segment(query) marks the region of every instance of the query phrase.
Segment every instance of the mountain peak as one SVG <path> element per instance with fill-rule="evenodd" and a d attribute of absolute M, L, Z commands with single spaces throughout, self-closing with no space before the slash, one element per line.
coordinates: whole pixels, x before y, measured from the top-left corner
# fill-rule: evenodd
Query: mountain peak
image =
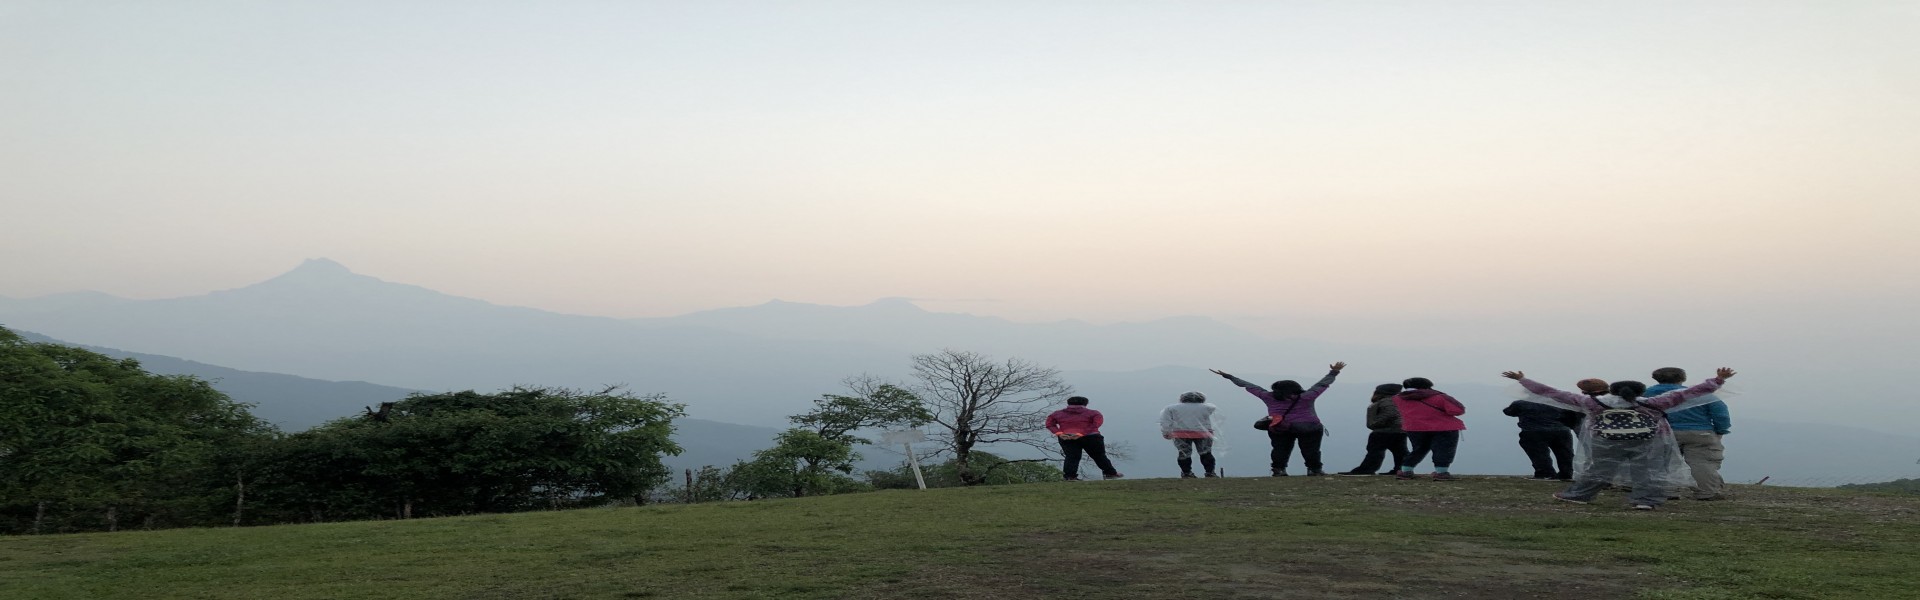
<path fill-rule="evenodd" d="M 326 275 L 350 275 L 354 274 L 349 268 L 337 262 L 327 258 L 308 258 L 286 275 L 299 274 Z"/>
<path fill-rule="evenodd" d="M 345 285 L 363 285 L 368 282 L 380 282 L 376 279 L 355 273 L 347 267 L 335 261 L 325 258 L 309 258 L 295 268 L 272 278 L 249 287 L 263 287 L 276 288 L 290 286 L 303 289 L 317 287 L 329 288 Z"/>
<path fill-rule="evenodd" d="M 861 308 L 905 312 L 925 312 L 909 298 L 901 297 L 879 298 Z"/>

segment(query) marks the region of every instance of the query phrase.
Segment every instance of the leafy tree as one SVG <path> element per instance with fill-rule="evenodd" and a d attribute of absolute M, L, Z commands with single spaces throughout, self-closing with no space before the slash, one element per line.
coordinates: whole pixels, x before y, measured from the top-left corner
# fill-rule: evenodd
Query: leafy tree
<path fill-rule="evenodd" d="M 270 427 L 203 381 L 185 376 L 158 376 L 143 371 L 135 360 L 118 360 L 78 348 L 27 342 L 12 332 L 0 328 L 0 496 L 0 531 L 115 530 L 125 521 L 147 526 L 209 524 L 230 508 L 239 452 L 273 433 Z"/>
<path fill-rule="evenodd" d="M 973 459 L 979 447 L 996 444 L 1022 444 L 1046 453 L 1058 451 L 1044 434 L 1043 421 L 1053 404 L 1071 394 L 1073 389 L 1062 381 L 1056 369 L 1013 358 L 1000 362 L 978 353 L 945 349 L 938 352 L 913 356 L 912 376 L 917 380 L 916 390 L 933 412 L 933 421 L 943 429 L 942 451 L 951 452 L 958 477 L 967 485 L 987 484 L 987 468 Z"/>
<path fill-rule="evenodd" d="M 664 484 L 670 474 L 659 457 L 680 452 L 670 439 L 673 419 L 682 415 L 682 407 L 657 396 L 640 397 L 612 388 L 593 395 L 566 389 L 516 388 L 495 394 L 464 392 L 413 396 L 393 404 L 381 420 L 370 415 L 337 420 L 310 431 L 291 435 L 259 461 L 267 471 L 262 477 L 259 501 L 273 511 L 263 519 L 318 520 L 500 512 L 595 505 L 618 500 L 643 501 L 649 489 Z"/>

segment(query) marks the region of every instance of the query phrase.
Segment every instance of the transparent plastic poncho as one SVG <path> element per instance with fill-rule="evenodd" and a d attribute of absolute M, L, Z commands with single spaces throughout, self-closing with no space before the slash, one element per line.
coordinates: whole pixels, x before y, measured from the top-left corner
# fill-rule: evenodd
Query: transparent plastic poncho
<path fill-rule="evenodd" d="M 1565 392 L 1532 381 L 1547 393 L 1536 393 L 1519 384 L 1512 386 L 1511 390 L 1517 399 L 1580 412 L 1585 415 L 1577 436 L 1574 477 L 1577 482 L 1595 479 L 1619 486 L 1637 489 L 1650 486 L 1671 494 L 1694 485 L 1692 474 L 1681 453 L 1665 414 L 1721 401 L 1733 394 L 1716 383 L 1705 383 L 1651 397 L 1639 398 L 1637 402 L 1613 395 L 1590 396 L 1576 392 Z M 1594 426 L 1599 414 L 1610 409 L 1628 409 L 1653 417 L 1657 424 L 1652 438 L 1639 440 L 1611 440 L 1596 434 Z"/>

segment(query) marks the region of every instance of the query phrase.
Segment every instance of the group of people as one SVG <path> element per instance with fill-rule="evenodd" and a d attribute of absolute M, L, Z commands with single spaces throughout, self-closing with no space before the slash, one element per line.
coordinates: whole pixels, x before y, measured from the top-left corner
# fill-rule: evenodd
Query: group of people
<path fill-rule="evenodd" d="M 1571 482 L 1553 498 L 1585 505 L 1607 488 L 1628 490 L 1630 508 L 1652 511 L 1681 490 L 1691 489 L 1696 500 L 1725 500 L 1725 485 L 1718 472 L 1724 456 L 1720 437 L 1730 432 L 1730 418 L 1720 395 L 1715 393 L 1735 371 L 1719 368 L 1714 377 L 1689 387 L 1685 370 L 1670 367 L 1654 370 L 1654 387 L 1635 381 L 1580 380 L 1572 393 L 1532 380 L 1517 370 L 1502 375 L 1519 383 L 1518 397 L 1502 413 L 1517 418 L 1520 444 L 1533 466 L 1533 479 Z M 1376 386 L 1365 412 L 1369 434 L 1362 464 L 1338 476 L 1391 475 L 1400 480 L 1416 479 L 1415 469 L 1431 455 L 1434 481 L 1455 481 L 1450 471 L 1458 447 L 1466 406 L 1422 377 Z M 1347 366 L 1337 361 L 1320 380 L 1305 388 L 1293 380 L 1281 380 L 1264 387 L 1219 370 L 1211 370 L 1261 400 L 1268 415 L 1254 424 L 1269 437 L 1271 475 L 1284 477 L 1297 445 L 1309 476 L 1325 476 L 1320 445 L 1327 431 L 1317 413 L 1316 402 Z M 1192 461 L 1197 453 L 1204 477 L 1219 476 L 1212 446 L 1219 427 L 1214 407 L 1201 392 L 1187 392 L 1161 412 L 1161 435 L 1174 443 L 1182 478 L 1196 477 Z M 1106 478 L 1122 477 L 1106 455 L 1099 411 L 1089 408 L 1086 397 L 1069 397 L 1067 407 L 1048 416 L 1044 426 L 1057 437 L 1065 456 L 1064 478 L 1077 481 L 1082 454 L 1092 459 Z M 1378 471 L 1390 453 L 1395 468 Z"/>

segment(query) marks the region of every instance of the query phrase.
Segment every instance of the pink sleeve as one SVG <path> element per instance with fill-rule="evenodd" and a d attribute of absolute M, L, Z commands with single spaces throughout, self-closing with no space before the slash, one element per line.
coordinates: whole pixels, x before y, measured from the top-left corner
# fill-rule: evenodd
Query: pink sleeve
<path fill-rule="evenodd" d="M 1724 382 L 1717 378 L 1712 378 L 1690 388 L 1669 392 L 1642 401 L 1647 405 L 1664 410 L 1680 404 L 1691 399 L 1710 394 L 1717 390 Z"/>
<path fill-rule="evenodd" d="M 1055 433 L 1059 433 L 1059 421 L 1056 414 L 1051 414 L 1045 419 L 1044 424 L 1045 428 L 1050 431 Z"/>
<path fill-rule="evenodd" d="M 1449 395 L 1442 394 L 1445 399 L 1446 408 L 1445 413 L 1451 416 L 1458 416 L 1463 415 L 1466 411 L 1465 405 Z"/>
<path fill-rule="evenodd" d="M 1528 379 L 1520 379 L 1519 384 L 1529 392 L 1568 405 L 1584 410 L 1589 410 L 1599 406 L 1598 402 L 1584 395 L 1559 390 L 1547 385 Z"/>
<path fill-rule="evenodd" d="M 1098 430 L 1103 425 L 1104 421 L 1103 414 L 1097 411 L 1093 411 L 1092 420 L 1093 430 Z"/>

